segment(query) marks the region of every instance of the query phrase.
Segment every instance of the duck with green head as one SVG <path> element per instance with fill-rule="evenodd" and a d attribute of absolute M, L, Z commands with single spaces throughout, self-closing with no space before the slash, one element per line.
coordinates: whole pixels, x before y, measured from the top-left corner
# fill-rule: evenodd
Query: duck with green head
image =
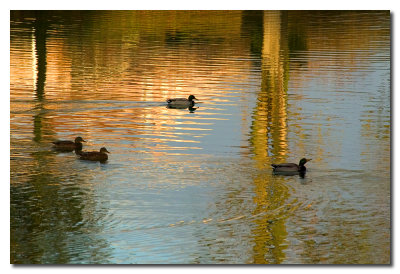
<path fill-rule="evenodd" d="M 187 99 L 185 98 L 173 98 L 167 99 L 167 103 L 169 108 L 186 108 L 193 107 L 195 104 L 194 100 L 198 100 L 197 99 L 194 95 L 190 95 Z"/>
<path fill-rule="evenodd" d="M 78 151 L 82 150 L 82 142 L 87 142 L 81 137 L 76 137 L 74 141 L 62 140 L 60 140 L 52 142 L 55 150 L 69 152 L 74 151 L 72 150 Z"/>
<path fill-rule="evenodd" d="M 306 171 L 306 169 L 305 164 L 309 161 L 311 161 L 311 159 L 302 158 L 299 162 L 299 164 L 291 163 L 273 164 L 271 164 L 272 167 L 274 172 L 300 172 L 305 173 Z"/>
<path fill-rule="evenodd" d="M 108 160 L 108 155 L 105 153 L 111 153 L 104 147 L 103 147 L 99 150 L 101 151 L 97 151 L 81 152 L 77 154 L 80 155 L 80 159 L 85 160 L 94 161 L 98 161 L 103 162 Z"/>

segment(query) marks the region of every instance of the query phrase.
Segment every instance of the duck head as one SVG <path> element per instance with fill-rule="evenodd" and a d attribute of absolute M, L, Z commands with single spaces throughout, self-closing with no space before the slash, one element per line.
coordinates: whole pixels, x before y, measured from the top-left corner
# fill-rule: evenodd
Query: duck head
<path fill-rule="evenodd" d="M 194 95 L 190 95 L 188 98 L 189 101 L 193 101 L 194 99 L 197 100 L 197 97 L 196 99 Z"/>
<path fill-rule="evenodd" d="M 111 153 L 104 147 L 103 146 L 100 150 L 100 153 Z"/>
<path fill-rule="evenodd" d="M 81 137 L 76 137 L 75 139 L 75 143 L 87 142 Z"/>
<path fill-rule="evenodd" d="M 299 166 L 304 166 L 307 162 L 313 160 L 311 159 L 302 158 L 299 163 Z"/>

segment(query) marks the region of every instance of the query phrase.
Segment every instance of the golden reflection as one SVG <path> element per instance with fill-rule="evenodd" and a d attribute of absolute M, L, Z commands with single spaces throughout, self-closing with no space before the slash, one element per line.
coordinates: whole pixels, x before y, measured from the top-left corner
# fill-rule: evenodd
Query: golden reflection
<path fill-rule="evenodd" d="M 271 181 L 269 176 L 263 175 L 257 176 L 254 181 L 256 197 L 255 195 L 254 201 L 256 208 L 252 214 L 261 216 L 253 221 L 256 225 L 252 232 L 254 240 L 253 253 L 253 263 L 258 264 L 280 264 L 285 258 L 284 249 L 287 247 L 283 244 L 286 240 L 287 233 L 285 223 L 286 219 L 288 215 L 285 209 L 289 196 L 288 189 L 283 179 L 278 179 Z M 293 207 L 289 206 L 290 210 Z M 259 215 L 264 212 L 265 214 Z"/>
<path fill-rule="evenodd" d="M 36 58 L 37 53 L 36 46 L 36 41 L 35 36 L 33 31 L 32 33 L 32 37 L 31 41 L 32 45 L 31 51 L 32 65 L 32 72 L 33 86 L 36 86 L 37 84 L 37 56 Z"/>
<path fill-rule="evenodd" d="M 262 66 L 261 64 L 262 76 L 261 89 L 259 93 L 256 107 L 253 113 L 253 119 L 251 135 L 251 141 L 257 166 L 260 169 L 268 168 L 271 161 L 271 155 L 276 159 L 285 159 L 288 152 L 287 131 L 287 61 L 287 40 L 282 27 L 281 11 L 264 11 L 263 22 Z M 285 226 L 284 211 L 275 211 L 287 202 L 289 194 L 283 177 L 270 182 L 271 177 L 261 173 L 254 179 L 255 193 L 254 201 L 256 208 L 252 215 L 257 215 L 263 212 L 268 213 L 254 220 L 256 226 L 252 231 L 254 236 L 253 263 L 260 264 L 270 263 L 275 264 L 281 263 L 285 257 L 283 243 L 287 234 Z"/>
<path fill-rule="evenodd" d="M 251 139 L 256 160 L 259 168 L 261 168 L 270 162 L 271 153 L 280 160 L 284 160 L 288 150 L 287 143 L 287 96 L 286 92 L 288 79 L 285 72 L 286 57 L 281 55 L 286 53 L 285 44 L 285 37 L 282 33 L 281 24 L 281 12 L 277 11 L 265 11 L 263 21 L 264 28 L 263 33 L 262 60 L 262 77 L 261 90 L 258 95 L 257 106 L 253 114 L 252 137 Z"/>

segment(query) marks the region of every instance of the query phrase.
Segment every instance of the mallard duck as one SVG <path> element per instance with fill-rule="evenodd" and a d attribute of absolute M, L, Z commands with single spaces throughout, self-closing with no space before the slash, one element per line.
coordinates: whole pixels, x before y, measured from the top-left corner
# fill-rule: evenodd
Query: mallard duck
<path fill-rule="evenodd" d="M 52 142 L 54 144 L 54 148 L 57 150 L 62 151 L 71 151 L 75 150 L 79 151 L 82 150 L 82 142 L 87 142 L 81 137 L 76 137 L 73 143 L 73 141 L 60 140 Z"/>
<path fill-rule="evenodd" d="M 194 95 L 191 95 L 187 98 L 189 99 L 181 98 L 175 98 L 167 99 L 167 103 L 169 108 L 184 108 L 193 107 L 195 103 L 193 100 L 197 100 Z"/>
<path fill-rule="evenodd" d="M 95 151 L 86 152 L 82 152 L 78 153 L 80 155 L 80 159 L 94 161 L 102 161 L 100 162 L 107 161 L 108 159 L 108 155 L 105 153 L 111 153 L 104 147 L 102 147 L 99 152 Z"/>
<path fill-rule="evenodd" d="M 294 163 L 289 163 L 275 164 L 271 164 L 272 167 L 274 172 L 300 172 L 304 173 L 306 172 L 306 168 L 304 165 L 309 161 L 311 161 L 311 159 L 302 158 L 299 162 L 299 164 L 298 165 Z"/>

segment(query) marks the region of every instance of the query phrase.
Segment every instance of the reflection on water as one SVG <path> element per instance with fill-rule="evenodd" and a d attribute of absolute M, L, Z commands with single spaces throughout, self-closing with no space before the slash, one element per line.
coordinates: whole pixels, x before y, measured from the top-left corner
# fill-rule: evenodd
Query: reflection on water
<path fill-rule="evenodd" d="M 11 11 L 10 73 L 11 143 L 11 263 L 163 263 L 350 264 L 388 264 L 390 258 L 390 13 L 378 11 L 289 11 L 41 11 Z M 51 140 L 72 139 L 79 135 L 85 139 L 84 150 L 97 150 L 104 145 L 111 153 L 106 163 L 81 161 L 74 153 L 61 153 L 51 150 Z M 301 157 L 313 157 L 305 177 L 272 175 L 270 163 L 298 162 Z M 199 100 L 193 108 L 168 108 L 165 99 L 186 96 L 193 93 Z"/>

